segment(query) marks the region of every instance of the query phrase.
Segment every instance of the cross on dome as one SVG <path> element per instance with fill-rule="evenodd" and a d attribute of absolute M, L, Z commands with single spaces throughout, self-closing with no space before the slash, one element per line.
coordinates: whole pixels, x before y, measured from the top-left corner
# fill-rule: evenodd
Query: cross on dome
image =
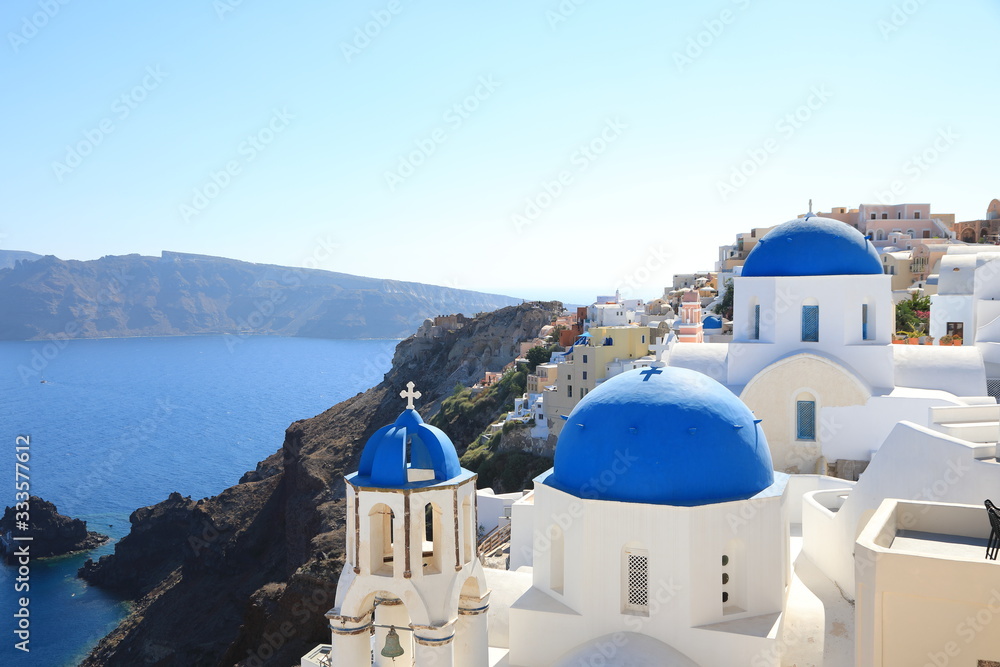
<path fill-rule="evenodd" d="M 407 389 L 400 392 L 400 397 L 407 399 L 407 409 L 412 410 L 414 409 L 414 399 L 421 398 L 422 394 L 418 391 L 414 391 L 414 387 L 415 385 L 413 381 L 409 381 L 406 385 Z"/>
<path fill-rule="evenodd" d="M 652 375 L 662 373 L 661 369 L 657 367 L 649 367 L 639 373 L 644 376 L 643 379 L 644 382 L 649 380 Z"/>

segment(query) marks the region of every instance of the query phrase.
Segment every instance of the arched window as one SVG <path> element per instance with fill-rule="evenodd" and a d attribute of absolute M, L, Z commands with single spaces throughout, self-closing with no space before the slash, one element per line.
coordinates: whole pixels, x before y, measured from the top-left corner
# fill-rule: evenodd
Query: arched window
<path fill-rule="evenodd" d="M 796 440 L 812 441 L 816 441 L 816 417 L 817 413 L 815 397 L 807 391 L 799 394 L 796 400 Z"/>
<path fill-rule="evenodd" d="M 802 306 L 802 336 L 801 340 L 804 342 L 818 342 L 819 338 L 819 307 L 817 299 L 807 299 Z"/>
<path fill-rule="evenodd" d="M 440 573 L 443 547 L 442 511 L 438 505 L 429 502 L 424 505 L 424 529 L 422 537 L 422 557 L 424 573 Z"/>
<path fill-rule="evenodd" d="M 912 239 L 916 238 L 916 233 L 914 229 L 910 228 L 911 229 L 907 229 L 907 233 L 910 237 Z"/>
<path fill-rule="evenodd" d="M 622 571 L 623 587 L 623 612 L 648 616 L 649 610 L 649 558 L 647 549 L 627 547 L 623 551 Z"/>
<path fill-rule="evenodd" d="M 885 234 L 884 230 L 880 229 L 876 230 L 876 237 L 875 237 L 877 241 L 884 241 L 885 239 Z"/>
<path fill-rule="evenodd" d="M 372 574 L 387 576 L 393 576 L 393 551 L 395 527 L 394 522 L 394 514 L 387 504 L 379 504 L 374 506 L 369 513 L 369 528 L 370 570 Z"/>
<path fill-rule="evenodd" d="M 549 569 L 550 573 L 550 589 L 554 592 L 562 594 L 564 590 L 565 555 L 564 536 L 562 528 L 556 524 L 552 524 L 550 527 L 551 544 L 549 553 L 550 557 Z"/>
<path fill-rule="evenodd" d="M 748 338 L 751 340 L 760 340 L 760 305 L 757 298 L 755 297 L 750 301 L 750 306 L 748 328 Z"/>

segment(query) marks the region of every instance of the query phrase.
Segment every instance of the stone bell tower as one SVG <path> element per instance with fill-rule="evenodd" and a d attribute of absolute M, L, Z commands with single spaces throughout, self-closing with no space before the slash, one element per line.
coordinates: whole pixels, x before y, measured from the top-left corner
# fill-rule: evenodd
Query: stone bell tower
<path fill-rule="evenodd" d="M 345 566 L 339 580 L 335 607 L 327 613 L 332 631 L 332 664 L 338 667 L 361 667 L 373 664 L 424 667 L 483 667 L 488 664 L 487 613 L 490 597 L 477 553 L 476 475 L 460 467 L 455 447 L 444 432 L 423 422 L 412 402 L 421 396 L 411 381 L 401 394 L 408 404 L 395 422 L 378 430 L 365 444 L 358 472 L 346 476 L 347 537 Z"/>

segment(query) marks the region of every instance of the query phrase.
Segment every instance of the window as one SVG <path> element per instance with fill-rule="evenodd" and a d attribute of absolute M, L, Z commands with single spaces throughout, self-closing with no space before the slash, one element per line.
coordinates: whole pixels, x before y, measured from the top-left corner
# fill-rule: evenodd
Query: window
<path fill-rule="evenodd" d="M 871 340 L 869 322 L 869 304 L 862 304 L 862 340 Z"/>
<path fill-rule="evenodd" d="M 583 371 L 582 374 L 582 378 L 583 380 L 587 380 L 588 375 L 587 371 Z"/>
<path fill-rule="evenodd" d="M 870 218 L 871 220 L 875 220 L 876 219 L 876 215 L 875 213 L 871 213 L 871 217 Z"/>
<path fill-rule="evenodd" d="M 885 240 L 885 233 L 882 229 L 878 229 L 877 231 L 876 229 L 876 240 L 881 241 Z"/>
<path fill-rule="evenodd" d="M 955 337 L 964 338 L 963 334 L 964 328 L 964 322 L 946 322 L 946 334 Z"/>
<path fill-rule="evenodd" d="M 888 219 L 888 214 L 886 213 L 882 213 L 882 216 L 881 216 L 883 220 Z"/>
<path fill-rule="evenodd" d="M 571 385 L 567 385 L 567 397 L 572 399 L 573 395 L 572 387 Z"/>
<path fill-rule="evenodd" d="M 586 364 L 588 359 L 588 357 L 585 353 L 583 356 L 582 354 L 582 363 Z"/>
<path fill-rule="evenodd" d="M 443 539 L 442 510 L 435 503 L 427 503 L 424 507 L 424 529 L 422 538 L 422 559 L 423 573 L 440 573 L 442 570 L 441 566 Z"/>
<path fill-rule="evenodd" d="M 798 400 L 796 407 L 796 436 L 798 440 L 815 440 L 815 416 L 816 414 L 815 401 L 811 400 Z"/>
<path fill-rule="evenodd" d="M 649 605 L 648 582 L 648 552 L 640 549 L 626 549 L 624 553 L 624 582 L 625 588 L 624 611 L 633 613 L 648 614 Z"/>
<path fill-rule="evenodd" d="M 550 548 L 550 589 L 555 592 L 562 593 L 564 589 L 564 533 L 559 525 L 553 524 L 550 528 L 551 543 Z"/>
<path fill-rule="evenodd" d="M 818 342 L 819 332 L 819 305 L 804 305 L 802 308 L 802 342 Z"/>
<path fill-rule="evenodd" d="M 897 219 L 901 219 L 902 215 L 901 212 L 897 212 Z"/>
<path fill-rule="evenodd" d="M 646 337 L 647 336 L 643 335 L 641 337 L 641 343 L 645 344 L 646 342 Z"/>
<path fill-rule="evenodd" d="M 370 560 L 369 567 L 372 574 L 387 576 L 393 576 L 394 516 L 391 509 L 387 505 L 379 503 L 370 510 L 368 518 L 369 524 L 369 546 Z"/>
<path fill-rule="evenodd" d="M 919 211 L 915 211 L 914 214 L 914 219 L 920 219 L 920 213 Z"/>
<path fill-rule="evenodd" d="M 760 304 L 754 304 L 753 306 L 750 335 L 751 340 L 760 340 Z"/>

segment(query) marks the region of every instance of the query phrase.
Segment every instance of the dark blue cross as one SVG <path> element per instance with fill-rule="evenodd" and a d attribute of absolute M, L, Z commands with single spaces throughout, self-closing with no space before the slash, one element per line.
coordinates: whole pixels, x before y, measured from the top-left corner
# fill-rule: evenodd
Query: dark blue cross
<path fill-rule="evenodd" d="M 651 367 L 649 367 L 639 373 L 644 376 L 643 381 L 648 381 L 652 375 L 662 373 L 662 369 Z"/>

